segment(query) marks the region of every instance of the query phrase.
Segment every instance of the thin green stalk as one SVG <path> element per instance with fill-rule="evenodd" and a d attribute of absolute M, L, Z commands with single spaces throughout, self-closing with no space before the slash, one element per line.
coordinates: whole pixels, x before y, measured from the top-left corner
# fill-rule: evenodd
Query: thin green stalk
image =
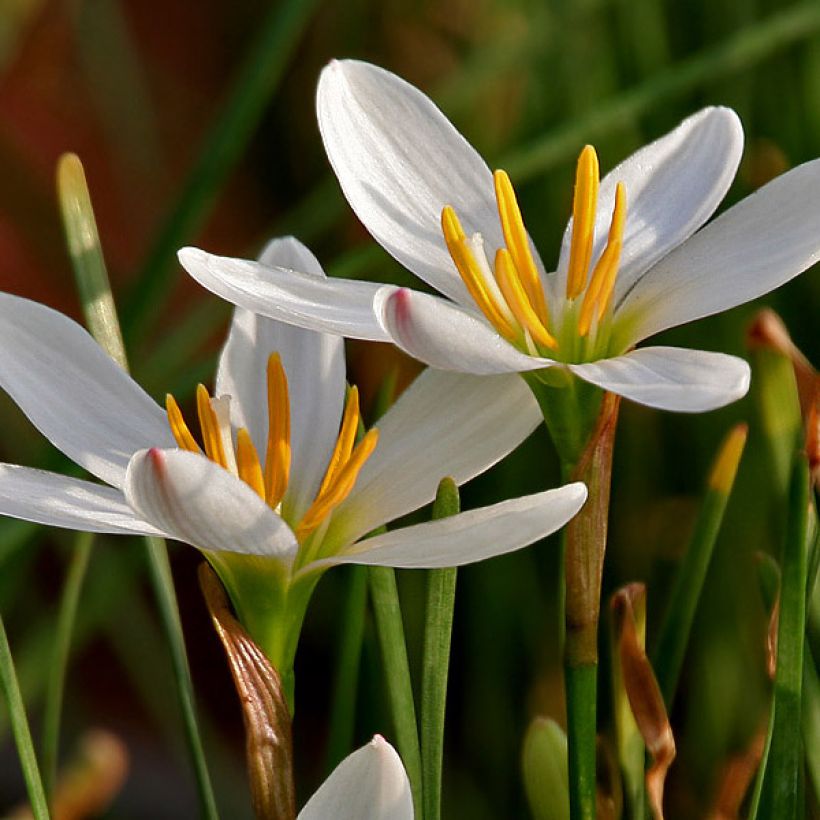
<path fill-rule="evenodd" d="M 568 765 L 570 791 L 570 817 L 574 820 L 593 820 L 596 816 L 596 743 L 597 663 L 586 663 L 579 665 L 566 664 L 565 669 L 565 679 L 567 706 Z"/>
<path fill-rule="evenodd" d="M 0 681 L 11 722 L 12 730 L 27 788 L 28 795 L 35 820 L 48 820 L 49 816 L 48 806 L 41 778 L 23 701 L 18 682 L 3 620 L 0 615 Z"/>
<path fill-rule="evenodd" d="M 352 565 L 348 570 L 349 574 L 347 594 L 342 617 L 342 632 L 338 656 L 336 677 L 332 698 L 330 723 L 326 759 L 326 770 L 330 772 L 350 750 L 353 742 L 356 706 L 362 648 L 365 630 L 365 620 L 367 597 L 367 576 L 365 567 Z"/>
<path fill-rule="evenodd" d="M 417 818 L 422 818 L 422 771 L 416 715 L 402 618 L 394 569 L 387 567 L 368 567 L 368 579 L 378 637 L 382 655 L 388 692 L 399 752 L 410 780 L 415 814 Z"/>
<path fill-rule="evenodd" d="M 729 434 L 723 444 L 713 467 L 693 534 L 676 575 L 674 584 L 666 606 L 666 614 L 661 626 L 652 662 L 667 709 L 671 712 L 692 625 L 713 551 L 721 526 L 747 436 L 747 425 L 738 425 Z"/>
<path fill-rule="evenodd" d="M 44 787 L 47 795 L 51 795 L 55 783 L 59 750 L 60 717 L 62 709 L 65 680 L 79 598 L 88 567 L 94 536 L 90 533 L 79 533 L 72 551 L 69 568 L 61 599 L 55 633 L 54 647 L 50 667 L 44 707 L 42 753 Z"/>
<path fill-rule="evenodd" d="M 441 809 L 441 790 L 446 699 L 457 574 L 457 568 L 432 569 L 428 573 L 421 693 L 421 722 L 420 726 L 423 782 L 424 820 L 439 820 Z M 434 520 L 456 515 L 460 509 L 459 487 L 448 477 L 439 484 L 432 515 Z"/>
<path fill-rule="evenodd" d="M 244 151 L 257 127 L 269 101 L 280 85 L 286 69 L 318 0 L 285 0 L 272 5 L 240 69 L 224 107 L 205 140 L 174 207 L 159 232 L 138 275 L 124 314 L 126 334 L 130 340 L 147 325 L 148 321 L 175 281 L 169 274 L 179 247 L 192 237 L 210 212 L 219 191 Z"/>

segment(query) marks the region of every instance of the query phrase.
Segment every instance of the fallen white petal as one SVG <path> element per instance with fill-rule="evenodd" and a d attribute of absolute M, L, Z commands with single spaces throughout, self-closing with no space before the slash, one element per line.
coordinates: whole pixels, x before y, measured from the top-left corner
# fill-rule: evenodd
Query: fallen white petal
<path fill-rule="evenodd" d="M 328 564 L 351 563 L 408 568 L 428 568 L 460 566 L 517 550 L 551 534 L 568 522 L 582 508 L 587 496 L 586 486 L 580 482 L 555 489 L 506 501 L 439 520 L 403 528 L 356 543 L 338 555 L 326 560 Z"/>
<path fill-rule="evenodd" d="M 88 532 L 123 534 L 164 535 L 162 531 L 136 517 L 118 489 L 75 478 L 16 465 L 0 464 L 0 514 L 41 524 Z"/>
<path fill-rule="evenodd" d="M 669 347 L 656 346 L 638 349 L 621 356 L 586 364 L 568 365 L 580 378 L 639 403 L 655 408 L 683 412 L 701 412 L 724 406 L 744 396 L 749 389 L 750 371 L 747 362 L 736 357 L 720 353 Z"/>
<path fill-rule="evenodd" d="M 0 387 L 7 392 L 31 421 L 52 444 L 91 473 L 114 486 L 121 486 L 129 458 L 137 450 L 153 446 L 173 446 L 173 439 L 163 411 L 96 343 L 87 332 L 76 323 L 60 313 L 30 300 L 0 293 Z"/>
<path fill-rule="evenodd" d="M 370 743 L 349 755 L 335 769 L 298 815 L 298 820 L 413 820 L 413 808 L 410 784 L 400 758 L 391 745 L 377 734 Z"/>
<path fill-rule="evenodd" d="M 202 455 L 180 450 L 153 450 L 138 452 L 132 459 L 127 470 L 124 490 L 127 501 L 138 514 L 168 533 L 171 537 L 205 550 L 236 552 L 290 560 L 298 549 L 295 537 L 285 522 L 246 484 Z"/>
<path fill-rule="evenodd" d="M 285 268 L 264 266 L 254 261 L 215 256 L 195 248 L 187 247 L 178 252 L 179 261 L 188 273 L 204 287 L 229 302 L 263 316 L 312 330 L 328 332 L 352 338 L 387 341 L 386 335 L 376 320 L 372 308 L 373 296 L 381 285 L 374 283 L 334 278 L 322 278 Z"/>
<path fill-rule="evenodd" d="M 279 352 L 287 376 L 291 411 L 291 478 L 283 503 L 283 514 L 290 520 L 299 520 L 316 495 L 337 437 L 345 393 L 345 368 L 343 339 L 339 336 L 307 330 L 263 317 L 241 308 L 236 308 L 229 336 L 221 355 L 217 376 L 217 395 L 228 394 L 232 397 L 231 413 L 235 426 L 248 428 L 260 457 L 264 461 L 267 446 L 268 412 L 266 374 L 267 362 L 271 353 Z M 264 264 L 295 268 L 320 279 L 325 276 L 317 260 L 306 247 L 291 237 L 270 242 L 259 260 Z"/>
<path fill-rule="evenodd" d="M 629 327 L 631 341 L 638 341 L 665 329 L 748 302 L 783 284 L 820 260 L 820 160 L 814 160 L 783 174 L 733 207 L 663 259 L 636 283 L 618 308 L 618 321 Z"/>

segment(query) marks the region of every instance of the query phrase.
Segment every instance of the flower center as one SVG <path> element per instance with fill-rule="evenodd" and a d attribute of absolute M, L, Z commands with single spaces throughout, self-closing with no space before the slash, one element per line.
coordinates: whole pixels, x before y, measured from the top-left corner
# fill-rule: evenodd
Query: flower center
<path fill-rule="evenodd" d="M 448 205 L 441 211 L 442 230 L 449 252 L 468 291 L 488 321 L 509 342 L 533 355 L 538 355 L 544 350 L 558 351 L 557 335 L 550 328 L 551 320 L 543 283 L 532 253 L 518 203 L 510 179 L 504 170 L 494 172 L 495 193 L 505 246 L 496 250 L 494 264 L 490 266 L 480 234 L 466 235 L 454 209 Z M 626 195 L 623 183 L 617 185 L 607 244 L 590 274 L 599 183 L 599 165 L 595 149 L 587 145 L 581 153 L 577 164 L 573 205 L 573 221 L 565 298 L 570 304 L 583 295 L 577 315 L 577 336 L 586 337 L 602 320 L 609 309 L 619 266 L 626 214 Z"/>
<path fill-rule="evenodd" d="M 197 387 L 197 409 L 205 456 L 244 481 L 273 509 L 279 508 L 288 486 L 291 465 L 290 406 L 287 377 L 279 355 L 275 353 L 269 357 L 267 368 L 268 434 L 264 467 L 247 428 L 239 428 L 234 439 L 230 418 L 230 400 L 229 396 L 211 397 L 203 384 Z M 360 419 L 358 390 L 353 386 L 349 391 L 339 434 L 322 482 L 313 502 L 294 529 L 300 543 L 315 530 L 351 492 L 361 469 L 374 450 L 378 440 L 378 429 L 371 429 L 356 443 Z M 166 395 L 166 408 L 170 427 L 179 448 L 202 454 L 203 450 L 194 438 L 174 397 Z"/>

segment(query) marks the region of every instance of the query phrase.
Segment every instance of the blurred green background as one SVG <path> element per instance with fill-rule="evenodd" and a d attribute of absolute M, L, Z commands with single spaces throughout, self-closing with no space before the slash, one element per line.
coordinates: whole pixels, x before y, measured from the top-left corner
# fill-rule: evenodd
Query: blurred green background
<path fill-rule="evenodd" d="M 548 265 L 554 259 L 569 209 L 575 158 L 585 142 L 596 144 L 604 170 L 702 105 L 721 103 L 737 109 L 747 133 L 744 161 L 728 201 L 737 200 L 785 169 L 820 155 L 820 3 L 776 0 L 436 0 L 408 1 L 234 0 L 1 0 L 0 16 L 0 287 L 80 317 L 56 203 L 53 176 L 59 154 L 75 150 L 84 163 L 135 376 L 158 399 L 168 391 L 188 402 L 198 381 L 209 382 L 230 309 L 188 279 L 175 261 L 175 248 L 192 242 L 216 253 L 252 257 L 270 236 L 292 233 L 311 247 L 332 274 L 410 283 L 410 278 L 371 242 L 342 199 L 324 156 L 314 118 L 313 93 L 320 68 L 332 57 L 355 56 L 389 67 L 429 93 L 494 167 L 506 167 L 516 185 L 528 227 Z M 701 417 L 667 414 L 624 403 L 617 446 L 605 595 L 632 579 L 648 583 L 650 643 L 715 450 L 734 421 L 750 422 L 750 439 L 698 613 L 673 724 L 679 752 L 668 782 L 668 817 L 705 816 L 728 758 L 746 749 L 766 718 L 765 613 L 756 578 L 755 552 L 779 550 L 783 510 L 760 432 L 753 385 L 749 398 Z M 536 713 L 562 718 L 555 579 L 558 542 L 554 541 L 460 572 L 446 741 L 444 816 L 475 819 L 528 817 L 520 777 L 520 747 L 527 724 Z M 103 725 L 123 740 L 130 757 L 130 776 L 107 816 L 120 818 L 197 816 L 197 803 L 164 645 L 141 551 L 126 539 L 99 538 L 83 590 L 66 693 L 63 736 L 65 755 L 89 728 Z M 57 604 L 75 536 L 0 519 L 0 603 L 37 738 Z M 172 558 L 212 774 L 224 818 L 248 817 L 240 710 L 195 582 L 196 551 L 172 544 Z M 327 773 L 326 731 L 349 569 L 325 575 L 311 605 L 297 663 L 298 713 L 294 727 L 301 803 Z M 557 484 L 558 467 L 546 435 L 540 430 L 518 452 L 464 491 L 465 508 Z M 811 361 L 820 363 L 820 278 L 814 269 L 767 298 Z M 744 330 L 760 305 L 753 304 L 658 336 L 658 342 L 745 354 Z M 355 724 L 356 746 L 376 731 L 392 737 L 375 635 L 368 619 Z M 0 460 L 53 468 L 63 465 L 4 395 L 0 399 Z M 371 398 L 386 375 L 397 367 L 405 384 L 417 367 L 384 346 L 351 344 L 348 376 Z M 424 577 L 418 572 L 399 574 L 413 665 L 418 670 Z M 25 795 L 5 717 L 0 712 L 0 813 Z M 600 692 L 602 730 L 611 722 L 606 680 Z"/>

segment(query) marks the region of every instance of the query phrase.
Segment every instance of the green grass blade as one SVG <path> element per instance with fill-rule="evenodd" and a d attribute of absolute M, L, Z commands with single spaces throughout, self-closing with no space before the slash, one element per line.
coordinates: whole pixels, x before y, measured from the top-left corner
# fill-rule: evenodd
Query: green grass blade
<path fill-rule="evenodd" d="M 124 313 L 126 335 L 131 339 L 141 330 L 175 281 L 169 274 L 180 246 L 190 239 L 209 213 L 218 192 L 244 151 L 260 120 L 268 102 L 280 84 L 286 67 L 317 4 L 317 0 L 286 0 L 273 4 L 240 70 L 224 108 L 207 136 L 176 203 L 157 236 L 139 274 Z"/>
<path fill-rule="evenodd" d="M 32 810 L 35 820 L 48 820 L 49 812 L 28 723 L 3 620 L 0 615 L 0 680 L 10 719 L 13 733 L 27 788 Z"/>
<path fill-rule="evenodd" d="M 62 709 L 65 679 L 80 594 L 89 564 L 94 537 L 92 533 L 78 533 L 72 552 L 67 576 L 60 603 L 55 633 L 54 649 L 50 666 L 44 706 L 42 751 L 43 775 L 46 794 L 51 795 L 55 783 L 59 751 L 60 718 Z"/>
<path fill-rule="evenodd" d="M 422 818 L 422 772 L 417 723 L 403 623 L 394 569 L 389 567 L 368 567 L 367 573 L 377 632 L 382 655 L 391 711 L 395 727 L 398 750 L 410 780 L 416 817 Z"/>
<path fill-rule="evenodd" d="M 446 698 L 457 575 L 456 567 L 428 570 L 421 694 L 421 743 L 424 813 L 425 820 L 439 820 L 441 809 L 441 791 Z M 452 479 L 446 478 L 439 484 L 432 515 L 434 520 L 455 515 L 460 511 L 460 501 L 458 487 Z"/>

